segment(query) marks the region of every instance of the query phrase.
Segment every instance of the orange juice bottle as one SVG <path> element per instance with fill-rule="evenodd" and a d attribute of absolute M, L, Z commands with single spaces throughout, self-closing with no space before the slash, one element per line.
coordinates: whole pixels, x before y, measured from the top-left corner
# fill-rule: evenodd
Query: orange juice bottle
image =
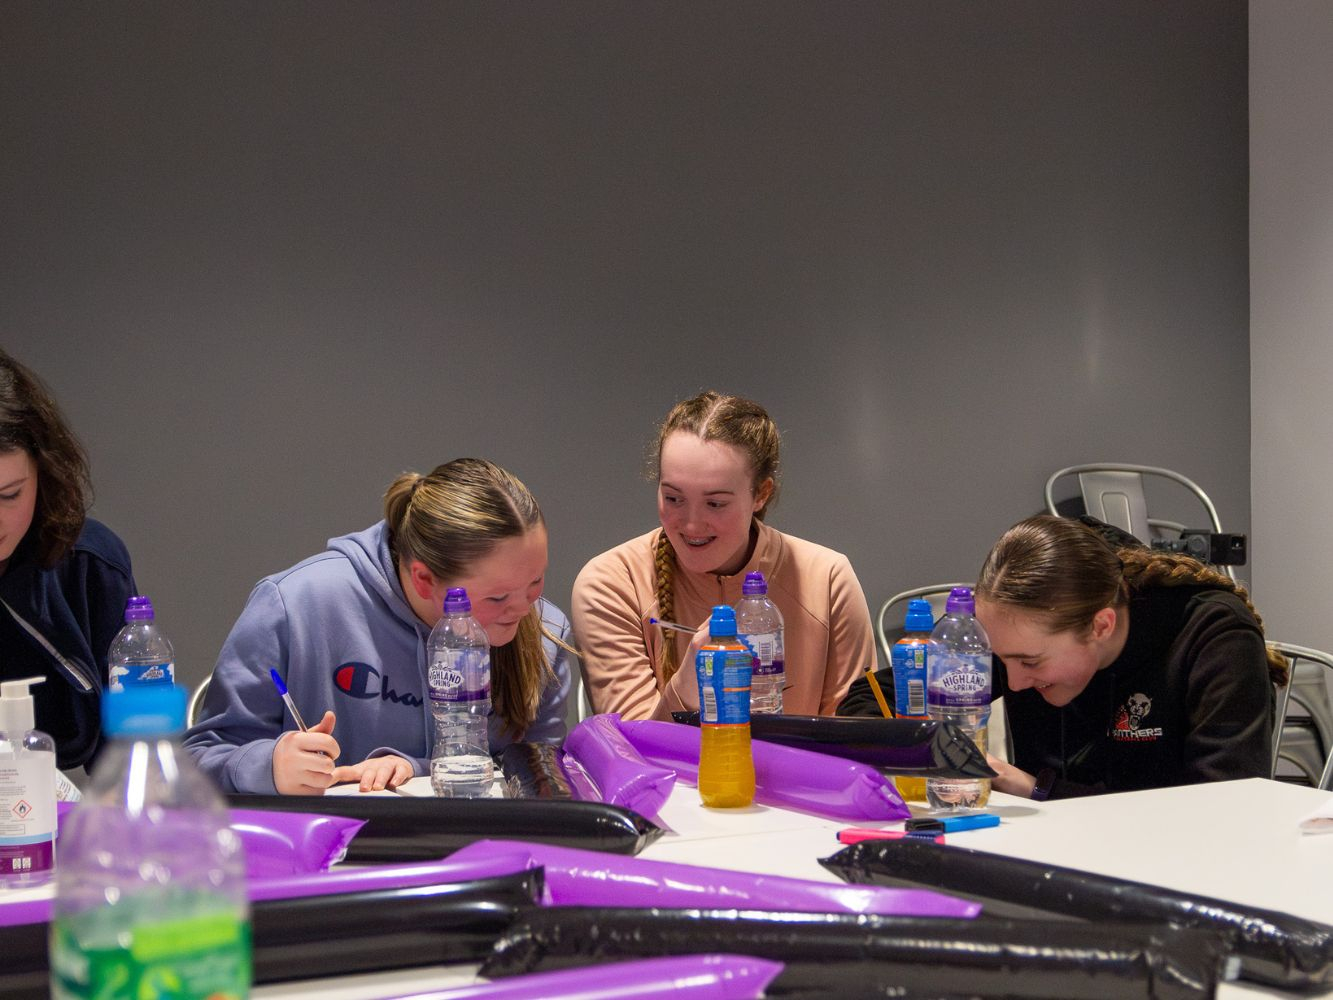
<path fill-rule="evenodd" d="M 909 602 L 905 623 L 906 634 L 891 647 L 891 658 L 894 683 L 895 715 L 900 718 L 928 719 L 925 690 L 928 649 L 934 621 L 929 600 L 915 599 Z M 905 801 L 926 802 L 926 779 L 922 777 L 896 776 L 894 781 L 900 795 Z"/>
<path fill-rule="evenodd" d="M 709 625 L 710 638 L 696 656 L 696 671 L 700 692 L 700 715 L 701 737 L 698 786 L 703 806 L 716 808 L 748 807 L 754 800 L 755 781 L 750 732 L 750 691 L 753 657 L 749 648 L 737 639 L 735 613 L 729 605 L 713 607 Z"/>

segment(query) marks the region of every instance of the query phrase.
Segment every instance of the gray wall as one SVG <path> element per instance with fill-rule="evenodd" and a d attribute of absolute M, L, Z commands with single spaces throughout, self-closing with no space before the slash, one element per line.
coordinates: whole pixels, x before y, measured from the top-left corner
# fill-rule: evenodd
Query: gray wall
<path fill-rule="evenodd" d="M 1333 137 L 1328 124 L 1333 120 L 1333 6 L 1322 0 L 1253 0 L 1250 7 L 1251 65 L 1251 385 L 1254 403 L 1252 420 L 1254 583 L 1271 637 L 1323 649 L 1333 649 L 1333 624 L 1328 613 L 1328 596 L 1333 590 L 1333 545 L 1328 498 L 1333 495 L 1333 461 L 1329 460 L 1333 426 L 1329 373 L 1333 370 Z"/>
<path fill-rule="evenodd" d="M 1249 524 L 1246 6 L 1241 1 L 922 3 L 252 4 L 1 5 L 0 340 L 49 379 L 93 455 L 99 515 L 129 542 L 141 588 L 156 598 L 187 682 L 203 677 L 254 581 L 377 519 L 379 492 L 394 474 L 471 453 L 491 457 L 522 475 L 544 503 L 553 538 L 548 594 L 560 604 L 586 558 L 656 523 L 652 490 L 640 462 L 654 423 L 673 400 L 710 385 L 760 398 L 785 430 L 785 493 L 773 523 L 851 554 L 872 605 L 905 587 L 973 575 L 998 532 L 1039 507 L 1047 473 L 1092 458 L 1172 466 L 1206 485 L 1233 531 Z"/>

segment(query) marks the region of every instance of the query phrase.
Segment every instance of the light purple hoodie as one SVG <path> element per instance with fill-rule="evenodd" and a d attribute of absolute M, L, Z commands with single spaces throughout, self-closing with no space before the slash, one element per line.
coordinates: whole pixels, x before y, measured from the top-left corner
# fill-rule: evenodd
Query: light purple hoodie
<path fill-rule="evenodd" d="M 429 773 L 430 718 L 426 643 L 431 630 L 417 618 L 404 597 L 388 547 L 384 521 L 363 531 L 329 540 L 328 549 L 258 583 L 219 654 L 199 721 L 186 735 L 185 744 L 201 767 L 226 791 L 273 794 L 272 753 L 280 733 L 296 728 L 269 675 L 276 666 L 306 723 L 313 725 L 330 708 L 338 717 L 333 735 L 342 749 L 338 765 L 356 764 L 369 757 L 396 753 L 412 761 L 417 776 Z M 570 685 L 568 653 L 547 639 L 542 644 L 556 677 L 543 692 L 536 718 L 521 738 L 529 742 L 561 743 L 566 733 L 565 714 Z M 546 630 L 568 642 L 569 621 L 557 607 L 542 599 L 538 605 Z M 494 713 L 489 723 L 490 749 L 496 755 L 512 741 Z"/>

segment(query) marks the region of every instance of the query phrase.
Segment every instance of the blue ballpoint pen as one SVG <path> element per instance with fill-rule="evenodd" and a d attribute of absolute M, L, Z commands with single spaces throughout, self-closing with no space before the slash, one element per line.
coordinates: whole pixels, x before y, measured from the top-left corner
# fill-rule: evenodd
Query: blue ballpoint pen
<path fill-rule="evenodd" d="M 693 635 L 699 630 L 676 623 L 650 617 L 649 622 L 663 628 L 682 632 L 688 634 Z"/>
<path fill-rule="evenodd" d="M 276 669 L 272 668 L 270 672 L 271 677 L 286 706 L 293 718 L 300 731 L 305 732 L 309 730 L 304 722 L 284 682 Z"/>

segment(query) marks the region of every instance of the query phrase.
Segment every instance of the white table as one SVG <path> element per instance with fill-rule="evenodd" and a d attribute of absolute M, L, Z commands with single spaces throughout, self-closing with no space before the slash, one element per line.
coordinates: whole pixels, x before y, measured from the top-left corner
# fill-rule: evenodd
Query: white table
<path fill-rule="evenodd" d="M 1041 803 L 995 794 L 990 808 L 1002 818 L 1000 827 L 948 835 L 951 844 L 1101 873 L 1295 914 L 1333 924 L 1333 834 L 1304 835 L 1295 824 L 1333 794 L 1259 779 Z M 762 806 L 724 811 L 703 809 L 693 787 L 679 783 L 659 818 L 672 830 L 638 855 L 643 858 L 836 882 L 816 861 L 839 850 L 835 832 L 848 825 L 899 827 L 897 823 L 845 823 Z M 255 989 L 255 998 L 322 996 L 331 1000 L 360 1000 L 476 982 L 473 966 L 452 966 Z M 1272 997 L 1281 993 L 1231 982 L 1218 989 L 1220 998 Z M 404 794 L 429 793 L 428 779 L 414 779 Z"/>

